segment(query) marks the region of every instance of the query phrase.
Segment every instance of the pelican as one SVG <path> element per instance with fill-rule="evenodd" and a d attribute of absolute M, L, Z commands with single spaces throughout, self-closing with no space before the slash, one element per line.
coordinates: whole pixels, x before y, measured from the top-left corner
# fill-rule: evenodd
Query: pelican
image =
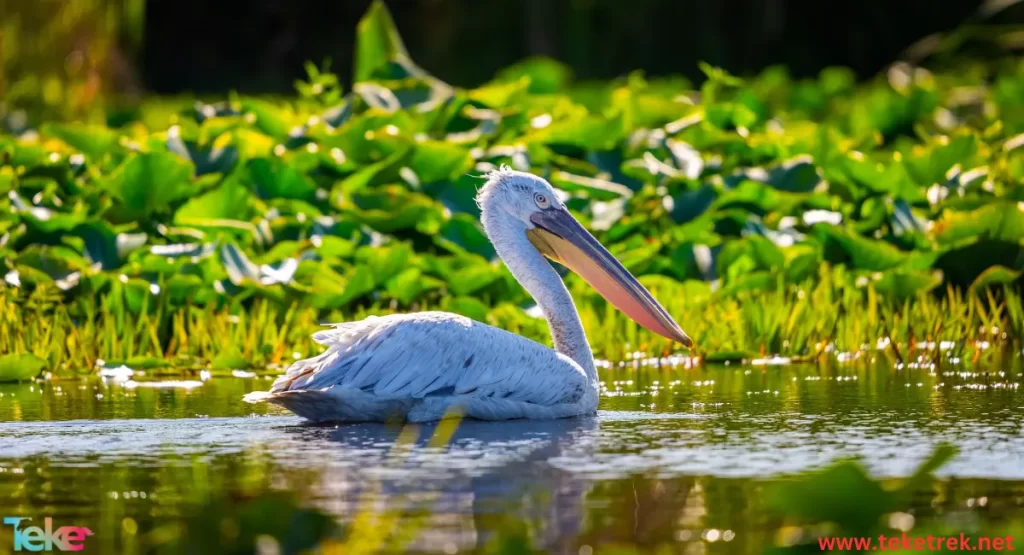
<path fill-rule="evenodd" d="M 598 375 L 583 325 L 567 288 L 545 256 L 577 273 L 618 309 L 647 329 L 691 348 L 692 340 L 653 297 L 570 213 L 546 179 L 503 167 L 490 172 L 476 199 L 485 233 L 514 277 L 536 301 L 549 326 L 555 349 L 514 334 L 453 313 L 431 312 L 392 315 L 336 324 L 311 336 L 327 350 L 312 358 L 297 361 L 265 392 L 248 393 L 244 401 L 275 403 L 313 422 L 362 422 L 400 420 L 423 423 L 443 419 L 453 410 L 464 417 L 482 420 L 552 419 L 594 414 L 598 404 Z"/>

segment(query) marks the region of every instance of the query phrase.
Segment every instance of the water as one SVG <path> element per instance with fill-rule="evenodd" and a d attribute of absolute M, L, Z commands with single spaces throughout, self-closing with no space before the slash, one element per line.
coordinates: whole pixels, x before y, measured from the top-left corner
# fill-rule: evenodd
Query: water
<path fill-rule="evenodd" d="M 794 528 L 766 506 L 767 489 L 802 471 L 819 468 L 843 456 L 859 456 L 875 478 L 905 478 L 941 441 L 958 445 L 960 454 L 940 470 L 933 494 L 917 497 L 912 510 L 920 518 L 945 518 L 976 531 L 1024 518 L 1024 393 L 1019 370 L 980 372 L 853 366 L 818 368 L 810 366 L 710 368 L 639 368 L 602 371 L 604 394 L 597 417 L 545 422 L 463 423 L 445 448 L 426 446 L 436 425 L 421 426 L 415 448 L 392 452 L 401 428 L 387 425 L 311 426 L 276 408 L 242 404 L 243 393 L 268 388 L 268 378 L 215 377 L 203 383 L 162 388 L 132 387 L 95 380 L 0 386 L 0 516 L 52 516 L 56 525 L 88 526 L 97 534 L 87 542 L 86 553 L 145 552 L 167 526 L 193 514 L 195 500 L 209 494 L 252 496 L 269 491 L 293 491 L 300 505 L 324 510 L 341 523 L 349 523 L 368 500 L 373 511 L 411 506 L 429 511 L 411 546 L 425 551 L 448 552 L 478 549 L 513 529 L 526 531 L 533 548 L 568 553 L 602 552 L 608 546 L 624 544 L 647 548 L 665 544 L 678 553 L 756 553 L 793 535 Z M 0 554 L 11 548 L 10 526 L 0 529 Z"/>

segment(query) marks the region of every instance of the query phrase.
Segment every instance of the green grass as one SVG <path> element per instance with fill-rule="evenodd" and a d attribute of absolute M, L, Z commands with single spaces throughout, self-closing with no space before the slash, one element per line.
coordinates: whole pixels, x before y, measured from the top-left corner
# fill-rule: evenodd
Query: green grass
<path fill-rule="evenodd" d="M 801 286 L 787 286 L 729 296 L 681 285 L 670 280 L 644 280 L 696 342 L 695 355 L 710 363 L 780 354 L 802 360 L 825 360 L 839 352 L 879 348 L 879 340 L 889 340 L 880 350 L 896 362 L 909 362 L 922 356 L 940 362 L 938 341 L 957 342 L 947 355 L 970 360 L 1008 353 L 1024 339 L 1022 297 L 1011 288 L 964 294 L 952 288 L 943 295 L 925 294 L 897 303 L 883 298 L 870 283 L 859 288 L 842 278 L 842 270 L 821 270 L 821 276 Z M 39 288 L 29 295 L 14 295 L 18 290 L 0 288 L 0 353 L 32 354 L 46 361 L 43 367 L 59 378 L 92 372 L 98 361 L 155 369 L 279 369 L 300 356 L 305 357 L 321 350 L 309 337 L 322 323 L 348 321 L 395 312 L 394 307 L 373 305 L 353 311 L 323 311 L 297 304 L 285 305 L 260 297 L 236 304 L 173 307 L 166 294 L 148 296 L 143 310 L 131 311 L 125 298 L 112 295 L 63 301 L 55 291 Z M 639 327 L 600 298 L 575 276 L 569 281 L 596 356 L 613 361 L 628 359 L 638 352 L 648 357 L 680 353 L 676 345 Z M 546 323 L 507 303 L 479 313 L 445 296 L 438 303 L 413 306 L 412 310 L 452 310 L 550 345 Z"/>

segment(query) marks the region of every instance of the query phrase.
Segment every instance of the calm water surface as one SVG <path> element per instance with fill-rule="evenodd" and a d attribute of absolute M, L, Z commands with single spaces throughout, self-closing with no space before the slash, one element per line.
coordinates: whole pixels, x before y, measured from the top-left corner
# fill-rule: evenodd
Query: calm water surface
<path fill-rule="evenodd" d="M 436 426 L 421 426 L 415 448 L 392 451 L 401 428 L 385 425 L 311 426 L 283 411 L 240 403 L 243 393 L 268 388 L 270 379 L 221 377 L 157 388 L 94 380 L 0 386 L 0 516 L 53 516 L 56 523 L 89 526 L 96 532 L 85 553 L 143 552 L 147 535 L 188 513 L 191 500 L 206 493 L 295 491 L 301 503 L 327 511 L 346 524 L 368 499 L 375 510 L 413 505 L 430 511 L 413 547 L 436 552 L 469 551 L 484 545 L 496 530 L 511 524 L 527 528 L 534 548 L 574 553 L 622 543 L 645 547 L 670 542 L 679 553 L 755 553 L 779 541 L 784 522 L 765 509 L 764 488 L 790 475 L 822 466 L 843 456 L 859 456 L 875 477 L 905 478 L 940 441 L 958 445 L 961 453 L 940 471 L 935 494 L 916 500 L 915 513 L 957 515 L 966 522 L 993 522 L 1024 517 L 1024 394 L 1020 370 L 1012 368 L 980 372 L 853 366 L 784 366 L 722 368 L 633 368 L 602 371 L 605 392 L 597 417 L 547 422 L 463 422 L 446 448 L 426 446 Z M 8 526 L 0 531 L 0 554 L 12 546 Z"/>

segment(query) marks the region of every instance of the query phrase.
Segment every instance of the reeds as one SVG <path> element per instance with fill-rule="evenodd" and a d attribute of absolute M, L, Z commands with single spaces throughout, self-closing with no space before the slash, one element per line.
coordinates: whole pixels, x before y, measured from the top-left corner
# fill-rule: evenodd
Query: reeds
<path fill-rule="evenodd" d="M 406 307 L 372 305 L 345 311 L 320 312 L 311 307 L 258 297 L 242 303 L 174 306 L 160 294 L 148 296 L 137 310 L 131 310 L 124 297 L 113 293 L 97 298 L 78 298 L 65 304 L 56 291 L 41 287 L 26 295 L 13 288 L 0 288 L 0 353 L 31 353 L 46 360 L 53 375 L 68 376 L 91 371 L 99 362 L 149 368 L 249 368 L 274 370 L 319 349 L 309 336 L 324 323 L 362 319 L 371 314 L 449 309 L 447 296 L 428 303 Z M 710 360 L 762 356 L 772 354 L 812 359 L 827 351 L 854 351 L 881 348 L 900 361 L 918 346 L 954 342 L 958 351 L 980 342 L 1007 353 L 1024 338 L 1024 307 L 1020 293 L 1009 287 L 972 292 L 949 289 L 940 295 L 928 294 L 902 301 L 891 301 L 876 293 L 871 284 L 858 286 L 834 279 L 824 269 L 818 280 L 800 287 L 785 286 L 724 296 L 713 292 L 694 295 L 692 289 L 669 281 L 651 285 L 652 291 L 696 342 L 696 353 Z M 680 347 L 641 328 L 573 278 L 569 281 L 596 356 L 614 361 L 637 356 L 661 356 L 680 352 Z M 550 345 L 545 324 L 517 308 L 503 305 L 489 311 L 486 322 Z"/>

